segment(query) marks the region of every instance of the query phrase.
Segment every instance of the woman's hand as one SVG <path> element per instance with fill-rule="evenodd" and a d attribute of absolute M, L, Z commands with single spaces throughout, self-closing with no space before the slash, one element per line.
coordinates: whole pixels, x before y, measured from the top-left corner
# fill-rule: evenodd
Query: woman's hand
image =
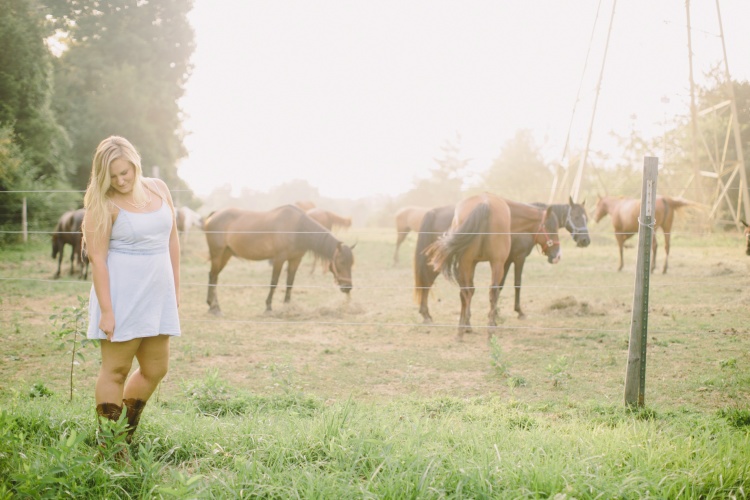
<path fill-rule="evenodd" d="M 113 312 L 102 312 L 99 324 L 99 329 L 103 331 L 107 335 L 107 340 L 112 341 L 114 333 L 115 325 L 115 320 Z"/>

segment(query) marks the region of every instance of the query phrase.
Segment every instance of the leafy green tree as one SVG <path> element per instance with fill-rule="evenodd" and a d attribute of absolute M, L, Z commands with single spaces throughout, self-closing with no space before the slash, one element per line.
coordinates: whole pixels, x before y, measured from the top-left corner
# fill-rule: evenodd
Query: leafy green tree
<path fill-rule="evenodd" d="M 494 161 L 485 175 L 482 189 L 515 201 L 525 202 L 546 201 L 549 195 L 553 179 L 552 172 L 545 162 L 540 150 L 535 143 L 531 131 L 527 130 L 519 130 L 514 137 L 505 143 L 499 155 Z"/>
<path fill-rule="evenodd" d="M 54 106 L 73 141 L 73 157 L 75 162 L 74 185 L 82 189 L 87 184 L 93 151 L 100 140 L 112 134 L 125 136 L 137 147 L 143 158 L 145 175 L 153 175 L 155 166 L 159 166 L 159 175 L 174 189 L 187 190 L 185 183 L 178 177 L 176 165 L 187 154 L 183 142 L 184 133 L 181 123 L 181 111 L 178 104 L 191 71 L 190 57 L 194 49 L 194 35 L 186 16 L 192 7 L 192 0 L 135 1 L 129 0 L 49 0 L 47 7 L 55 20 L 57 29 L 67 34 L 64 40 L 66 48 L 55 64 L 58 83 Z"/>
<path fill-rule="evenodd" d="M 53 88 L 51 56 L 44 40 L 51 32 L 43 14 L 33 0 L 0 0 L 0 226 L 3 230 L 2 238 L 5 242 L 20 239 L 22 199 L 27 198 L 29 230 L 43 230 L 52 226 L 58 215 L 58 206 L 76 208 L 75 195 L 67 195 L 19 192 L 50 189 L 67 189 L 66 179 L 69 162 L 69 143 L 65 133 L 52 112 L 51 103 Z"/>
<path fill-rule="evenodd" d="M 430 207 L 440 206 L 458 202 L 462 196 L 462 188 L 464 183 L 463 174 L 470 160 L 461 157 L 461 137 L 457 134 L 454 140 L 446 140 L 441 147 L 442 157 L 434 159 L 437 164 L 435 168 L 431 169 L 429 178 L 415 180 L 415 186 L 403 196 L 400 202 L 400 206 L 411 205 Z"/>
<path fill-rule="evenodd" d="M 50 31 L 34 2 L 30 0 L 0 0 L 0 88 L 0 125 L 12 128 L 14 142 L 18 144 L 33 170 L 35 180 L 43 182 L 50 181 L 54 182 L 65 176 L 65 166 L 68 144 L 64 131 L 58 124 L 51 110 L 52 87 L 51 56 L 44 40 Z"/>

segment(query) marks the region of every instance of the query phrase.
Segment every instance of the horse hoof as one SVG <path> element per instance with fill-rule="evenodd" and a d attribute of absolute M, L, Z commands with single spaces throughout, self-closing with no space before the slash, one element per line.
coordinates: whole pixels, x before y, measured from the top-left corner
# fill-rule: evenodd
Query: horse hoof
<path fill-rule="evenodd" d="M 433 322 L 432 318 L 430 318 L 424 317 L 422 323 L 422 324 L 429 325 L 433 324 Z"/>
<path fill-rule="evenodd" d="M 527 316 L 522 312 L 519 312 L 518 315 L 518 319 L 523 320 L 524 318 L 525 320 Z"/>
<path fill-rule="evenodd" d="M 217 307 L 212 307 L 209 309 L 209 313 L 217 317 L 222 317 L 223 315 L 222 311 Z"/>

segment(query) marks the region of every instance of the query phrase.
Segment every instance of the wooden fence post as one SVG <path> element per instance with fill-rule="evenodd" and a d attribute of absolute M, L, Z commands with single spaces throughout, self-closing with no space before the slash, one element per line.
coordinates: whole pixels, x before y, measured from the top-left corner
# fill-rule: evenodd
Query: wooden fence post
<path fill-rule="evenodd" d="M 651 259 L 652 238 L 654 231 L 656 190 L 658 170 L 658 157 L 644 157 L 643 177 L 641 199 L 636 279 L 634 292 L 625 388 L 625 401 L 626 405 L 644 406 L 647 342 L 648 298 Z"/>

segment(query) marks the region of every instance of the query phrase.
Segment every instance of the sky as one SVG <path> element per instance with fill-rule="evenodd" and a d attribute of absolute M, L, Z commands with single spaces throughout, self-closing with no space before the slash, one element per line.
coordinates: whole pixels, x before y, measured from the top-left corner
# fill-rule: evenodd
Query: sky
<path fill-rule="evenodd" d="M 229 184 L 237 195 L 242 188 L 263 192 L 296 179 L 306 180 L 325 197 L 354 199 L 377 195 L 395 196 L 409 190 L 417 179 L 429 177 L 447 141 L 460 142 L 460 157 L 470 159 L 468 180 L 487 170 L 517 130 L 530 129 L 547 162 L 564 162 L 564 143 L 569 133 L 572 149 L 584 149 L 592 121 L 591 149 L 609 151 L 615 146 L 610 131 L 625 135 L 634 127 L 643 137 L 658 137 L 675 116 L 688 114 L 690 98 L 685 0 L 619 0 L 612 15 L 614 0 L 465 0 L 196 0 L 189 18 L 196 32 L 193 71 L 180 104 L 184 112 L 188 156 L 178 167 L 179 174 L 200 197 Z M 691 1 L 693 72 L 696 83 L 701 84 L 706 71 L 723 61 L 716 2 L 707 0 Z M 744 25 L 750 17 L 750 1 L 721 0 L 720 8 L 730 73 L 734 80 L 750 80 L 750 31 Z M 613 24 L 603 69 L 604 54 L 610 18 Z M 596 85 L 601 72 L 602 83 L 597 101 Z"/>

